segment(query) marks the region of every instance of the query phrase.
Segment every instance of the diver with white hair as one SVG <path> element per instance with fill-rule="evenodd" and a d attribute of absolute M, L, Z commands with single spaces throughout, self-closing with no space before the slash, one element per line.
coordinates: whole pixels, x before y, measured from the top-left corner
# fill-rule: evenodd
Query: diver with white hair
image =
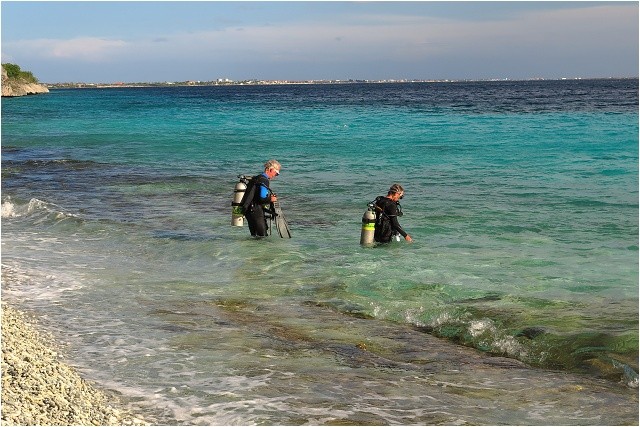
<path fill-rule="evenodd" d="M 264 237 L 268 235 L 267 214 L 272 215 L 270 206 L 277 201 L 277 197 L 270 189 L 270 180 L 280 175 L 281 165 L 277 160 L 267 160 L 264 166 L 264 172 L 252 178 L 255 187 L 255 191 L 248 191 L 251 198 L 250 203 L 244 213 L 247 220 L 251 236 Z"/>

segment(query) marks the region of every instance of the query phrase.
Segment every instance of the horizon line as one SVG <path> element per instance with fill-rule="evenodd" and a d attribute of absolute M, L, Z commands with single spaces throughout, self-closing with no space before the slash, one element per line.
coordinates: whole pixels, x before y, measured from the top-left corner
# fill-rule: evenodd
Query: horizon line
<path fill-rule="evenodd" d="M 610 76 L 608 77 L 556 77 L 552 78 L 546 77 L 514 78 L 469 78 L 447 79 L 421 79 L 401 78 L 379 79 L 288 79 L 250 79 L 234 80 L 230 79 L 200 80 L 152 81 L 125 82 L 121 81 L 109 82 L 86 82 L 82 81 L 52 82 L 39 82 L 40 84 L 53 86 L 62 85 L 113 86 L 150 85 L 189 85 L 193 86 L 204 85 L 222 86 L 227 85 L 294 84 L 366 83 L 436 83 L 459 82 L 490 82 L 513 81 L 555 81 L 578 80 L 605 80 L 628 79 L 638 79 L 638 76 Z"/>

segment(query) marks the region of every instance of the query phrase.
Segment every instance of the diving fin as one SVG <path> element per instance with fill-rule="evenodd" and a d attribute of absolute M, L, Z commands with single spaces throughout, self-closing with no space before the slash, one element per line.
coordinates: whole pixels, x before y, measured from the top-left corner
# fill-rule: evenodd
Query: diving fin
<path fill-rule="evenodd" d="M 291 233 L 288 224 L 278 201 L 272 203 L 273 207 L 274 219 L 276 228 L 281 238 L 291 238 Z"/>

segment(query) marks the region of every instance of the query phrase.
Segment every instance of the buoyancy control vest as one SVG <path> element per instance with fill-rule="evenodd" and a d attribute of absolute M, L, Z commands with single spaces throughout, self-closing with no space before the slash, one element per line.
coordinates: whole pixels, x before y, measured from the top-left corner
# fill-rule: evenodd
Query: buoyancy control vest
<path fill-rule="evenodd" d="M 255 176 L 248 180 L 247 187 L 241 202 L 240 203 L 243 213 L 250 211 L 255 205 L 263 205 L 269 202 L 269 198 L 265 199 L 261 198 L 260 193 L 260 184 L 268 189 L 269 189 L 269 179 L 262 174 L 260 174 Z"/>
<path fill-rule="evenodd" d="M 374 237 L 376 242 L 384 242 L 382 243 L 390 242 L 394 234 L 399 232 L 393 229 L 392 217 L 402 216 L 402 212 L 400 204 L 391 200 L 384 196 L 379 196 L 373 201 L 376 217 Z"/>

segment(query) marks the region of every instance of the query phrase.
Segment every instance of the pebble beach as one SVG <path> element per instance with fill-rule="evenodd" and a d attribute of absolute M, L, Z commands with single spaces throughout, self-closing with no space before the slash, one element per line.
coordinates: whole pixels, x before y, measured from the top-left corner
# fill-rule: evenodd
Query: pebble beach
<path fill-rule="evenodd" d="M 114 396 L 110 396 L 83 379 L 73 368 L 64 363 L 54 341 L 45 333 L 38 330 L 34 321 L 21 312 L 2 303 L 2 366 L 1 419 L 3 425 L 150 425 L 140 417 L 136 417 L 123 408 Z"/>

